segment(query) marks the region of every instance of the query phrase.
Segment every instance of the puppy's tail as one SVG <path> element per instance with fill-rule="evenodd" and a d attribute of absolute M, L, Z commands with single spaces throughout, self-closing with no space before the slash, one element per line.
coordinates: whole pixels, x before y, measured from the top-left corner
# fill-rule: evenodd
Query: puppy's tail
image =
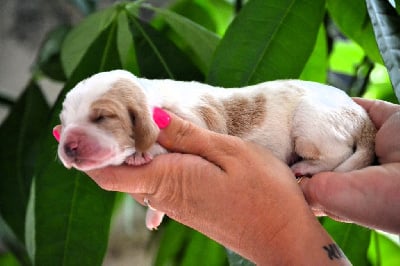
<path fill-rule="evenodd" d="M 355 150 L 353 154 L 347 159 L 334 169 L 335 172 L 346 172 L 354 170 L 363 168 L 372 164 L 374 160 L 375 156 L 375 141 L 376 129 L 374 125 L 371 120 L 367 117 L 368 118 L 363 120 L 363 124 L 360 127 L 360 131 L 358 135 L 355 140 Z"/>

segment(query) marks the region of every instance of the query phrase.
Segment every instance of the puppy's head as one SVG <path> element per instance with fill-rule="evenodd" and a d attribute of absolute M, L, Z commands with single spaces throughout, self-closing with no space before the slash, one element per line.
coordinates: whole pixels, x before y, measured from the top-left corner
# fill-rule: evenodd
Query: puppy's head
<path fill-rule="evenodd" d="M 60 135 L 58 151 L 58 156 L 67 168 L 74 167 L 80 170 L 89 170 L 103 167 L 109 165 L 118 165 L 123 163 L 126 158 L 136 152 L 143 152 L 149 149 L 156 141 L 159 131 L 152 119 L 150 107 L 147 102 L 145 92 L 137 78 L 128 72 L 119 70 L 97 74 L 79 83 L 67 94 L 60 117 L 61 125 L 54 128 Z"/>

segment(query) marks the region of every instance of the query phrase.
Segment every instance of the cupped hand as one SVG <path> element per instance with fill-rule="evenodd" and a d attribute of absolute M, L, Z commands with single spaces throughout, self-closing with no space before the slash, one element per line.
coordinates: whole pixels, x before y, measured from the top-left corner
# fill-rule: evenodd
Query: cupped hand
<path fill-rule="evenodd" d="M 157 156 L 151 163 L 138 167 L 126 166 L 110 167 L 88 172 L 98 185 L 107 190 L 119 191 L 129 193 L 142 204 L 146 200 L 152 207 L 165 213 L 170 217 L 199 231 L 248 258 L 260 264 L 268 263 L 299 262 L 299 254 L 315 251 L 314 257 L 302 259 L 329 260 L 321 247 L 333 242 L 320 226 L 310 210 L 290 168 L 272 155 L 269 151 L 258 146 L 235 137 L 215 133 L 198 127 L 169 113 L 168 125 L 161 132 L 158 140 L 161 145 L 168 149 L 171 153 Z M 305 246 L 302 242 L 313 243 Z"/>
<path fill-rule="evenodd" d="M 341 221 L 353 222 L 361 225 L 394 233 L 400 233 L 400 118 L 400 106 L 381 101 L 377 101 L 362 99 L 355 99 L 367 112 L 378 130 L 375 141 L 375 152 L 380 165 L 371 166 L 358 170 L 345 173 L 326 172 L 315 175 L 310 179 L 303 179 L 301 185 L 304 195 L 316 216 L 329 216 L 334 219 Z"/>

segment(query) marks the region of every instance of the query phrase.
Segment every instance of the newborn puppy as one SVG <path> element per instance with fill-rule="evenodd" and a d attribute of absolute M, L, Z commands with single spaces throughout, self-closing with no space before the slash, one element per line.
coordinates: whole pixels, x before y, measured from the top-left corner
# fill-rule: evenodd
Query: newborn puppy
<path fill-rule="evenodd" d="M 279 158 L 289 165 L 296 176 L 311 175 L 323 171 L 349 171 L 367 166 L 372 162 L 374 155 L 375 128 L 365 111 L 343 92 L 333 87 L 317 83 L 297 80 L 283 80 L 267 82 L 242 88 L 225 89 L 195 82 L 185 82 L 169 80 L 150 80 L 137 77 L 127 71 L 117 70 L 97 74 L 79 83 L 67 94 L 60 117 L 61 125 L 55 127 L 54 131 L 60 135 L 58 150 L 58 156 L 67 168 L 74 167 L 83 171 L 125 163 L 132 165 L 140 165 L 150 162 L 154 156 L 168 152 L 156 142 L 159 130 L 152 118 L 153 107 L 161 107 L 204 128 L 221 133 L 237 136 L 245 140 L 254 142 L 270 150 Z M 161 222 L 163 214 L 150 207 L 146 219 L 146 226 L 151 229 L 156 228 Z"/>

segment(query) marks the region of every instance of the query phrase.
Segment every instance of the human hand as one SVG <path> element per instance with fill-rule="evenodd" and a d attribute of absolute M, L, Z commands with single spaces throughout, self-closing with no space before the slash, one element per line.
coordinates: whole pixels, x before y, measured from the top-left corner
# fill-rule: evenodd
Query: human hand
<path fill-rule="evenodd" d="M 400 234 L 400 139 L 399 135 L 400 129 L 400 106 L 381 101 L 375 101 L 358 98 L 354 100 L 365 109 L 378 130 L 375 141 L 375 152 L 380 165 L 367 167 L 362 169 L 345 173 L 331 172 L 318 173 L 311 178 L 302 179 L 301 185 L 304 195 L 315 215 L 320 216 L 328 216 L 336 220 L 356 223 L 361 225 L 394 233 Z"/>
<path fill-rule="evenodd" d="M 129 193 L 142 204 L 146 200 L 152 207 L 165 213 L 170 217 L 197 230 L 259 264 L 269 263 L 273 264 L 292 263 L 307 260 L 324 264 L 332 262 L 324 251 L 323 246 L 333 242 L 311 213 L 293 174 L 288 166 L 276 158 L 266 149 L 232 136 L 223 135 L 199 128 L 190 123 L 170 114 L 171 120 L 165 124 L 166 128 L 161 131 L 158 142 L 172 153 L 157 156 L 151 163 L 138 167 L 134 167 L 125 165 L 90 171 L 87 173 L 104 189 Z M 342 254 L 336 262 L 343 262 Z M 314 256 L 303 256 L 311 252 Z"/>

